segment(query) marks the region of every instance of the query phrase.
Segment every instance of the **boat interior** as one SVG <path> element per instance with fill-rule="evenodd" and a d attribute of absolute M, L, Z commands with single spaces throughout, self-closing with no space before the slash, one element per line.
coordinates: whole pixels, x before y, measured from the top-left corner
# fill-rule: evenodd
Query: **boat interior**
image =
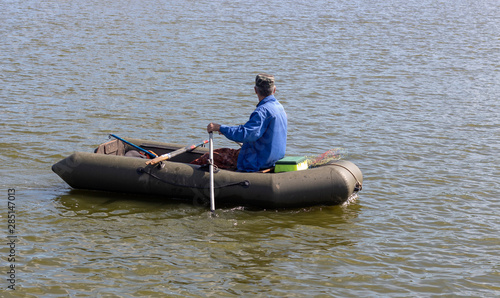
<path fill-rule="evenodd" d="M 148 159 L 145 153 L 117 139 L 115 139 L 99 145 L 95 150 L 94 153 L 99 154 L 124 156 Z M 135 145 L 152 152 L 159 156 L 165 154 L 172 152 L 181 148 L 180 146 L 172 144 L 157 144 L 139 143 Z M 169 159 L 169 161 L 176 162 L 189 163 L 209 151 L 205 148 L 197 148 L 189 152 L 184 152 Z"/>
<path fill-rule="evenodd" d="M 94 153 L 98 154 L 113 155 L 131 157 L 148 159 L 147 154 L 136 148 L 118 139 L 114 139 L 100 145 L 95 149 Z M 184 147 L 174 144 L 139 142 L 134 144 L 141 148 L 154 153 L 159 156 L 178 150 Z M 208 148 L 202 147 L 198 147 L 193 150 L 181 153 L 170 158 L 167 160 L 172 162 L 189 163 L 201 157 L 203 154 L 208 153 Z M 275 167 L 263 169 L 258 173 L 274 173 Z M 234 171 L 235 169 L 229 169 L 218 164 L 220 168 Z M 216 165 L 219 163 L 216 157 L 215 160 Z"/>

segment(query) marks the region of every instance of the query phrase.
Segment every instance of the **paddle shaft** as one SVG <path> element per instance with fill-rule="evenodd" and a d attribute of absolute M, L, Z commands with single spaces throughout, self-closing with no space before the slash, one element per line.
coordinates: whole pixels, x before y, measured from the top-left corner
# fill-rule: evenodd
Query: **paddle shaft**
<path fill-rule="evenodd" d="M 215 210 L 215 205 L 214 184 L 214 174 L 213 153 L 213 132 L 209 132 L 209 164 L 210 184 L 210 201 L 211 211 L 214 212 Z"/>
<path fill-rule="evenodd" d="M 147 154 L 152 158 L 158 157 L 157 156 L 157 155 L 142 148 L 134 144 L 119 137 L 113 134 L 111 134 L 109 135 L 133 147 Z"/>
<path fill-rule="evenodd" d="M 182 153 L 194 150 L 196 148 L 205 144 L 209 142 L 210 141 L 206 140 L 201 143 L 184 147 L 185 148 L 182 148 L 166 154 L 164 154 L 153 159 L 146 161 L 146 164 L 151 165 L 153 165 L 162 161 L 167 160 Z"/>

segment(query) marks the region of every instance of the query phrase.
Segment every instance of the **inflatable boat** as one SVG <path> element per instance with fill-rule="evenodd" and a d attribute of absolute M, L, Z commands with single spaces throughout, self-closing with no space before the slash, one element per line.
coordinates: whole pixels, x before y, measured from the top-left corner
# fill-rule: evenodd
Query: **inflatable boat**
<path fill-rule="evenodd" d="M 77 152 L 58 162 L 52 166 L 52 170 L 64 180 L 71 188 L 154 195 L 170 200 L 180 200 L 198 205 L 208 205 L 210 196 L 209 191 L 210 180 L 208 166 L 189 164 L 194 160 L 206 153 L 209 149 L 200 147 L 184 152 L 158 164 L 147 164 L 147 160 L 137 148 L 163 156 L 178 151 L 184 147 L 180 145 L 128 138 L 120 140 L 116 139 L 99 145 L 94 152 Z M 245 206 L 261 208 L 291 208 L 318 205 L 336 205 L 341 204 L 355 197 L 361 188 L 363 177 L 359 168 L 348 160 L 337 160 L 322 166 L 293 171 L 277 172 L 272 169 L 266 171 L 249 173 L 220 169 L 214 173 L 214 185 L 215 201 L 218 206 Z"/>

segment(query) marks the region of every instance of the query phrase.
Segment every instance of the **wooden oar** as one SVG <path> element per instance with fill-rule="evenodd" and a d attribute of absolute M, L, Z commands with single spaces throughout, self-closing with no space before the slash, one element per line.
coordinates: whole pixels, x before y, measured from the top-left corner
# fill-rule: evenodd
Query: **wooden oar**
<path fill-rule="evenodd" d="M 207 140 L 202 141 L 204 142 L 194 145 L 187 146 L 185 147 L 166 154 L 164 154 L 153 159 L 146 161 L 147 166 L 148 165 L 153 165 L 162 161 L 167 160 L 182 153 L 191 151 L 198 147 L 208 143 L 209 141 Z"/>

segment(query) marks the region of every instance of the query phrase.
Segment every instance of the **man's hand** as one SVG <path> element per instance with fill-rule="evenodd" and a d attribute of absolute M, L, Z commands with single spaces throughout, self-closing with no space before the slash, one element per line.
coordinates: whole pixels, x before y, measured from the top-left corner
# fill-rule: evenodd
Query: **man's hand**
<path fill-rule="evenodd" d="M 220 126 L 222 125 L 215 123 L 211 123 L 207 125 L 207 132 L 209 133 L 214 131 L 218 131 L 220 134 Z"/>

